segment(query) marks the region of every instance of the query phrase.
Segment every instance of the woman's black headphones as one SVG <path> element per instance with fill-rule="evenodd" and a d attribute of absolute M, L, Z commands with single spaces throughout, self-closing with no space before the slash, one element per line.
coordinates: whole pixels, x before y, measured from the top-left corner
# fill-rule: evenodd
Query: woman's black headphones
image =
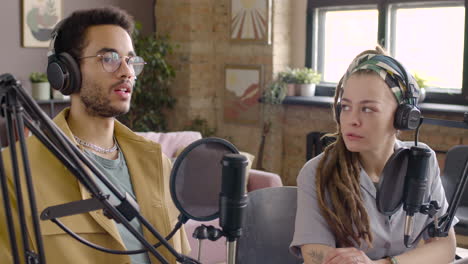
<path fill-rule="evenodd" d="M 417 128 L 420 122 L 421 117 L 421 113 L 418 107 L 416 106 L 417 102 L 417 98 L 414 91 L 418 89 L 414 79 L 412 76 L 398 61 L 391 57 L 383 55 L 376 55 L 372 57 L 372 60 L 380 61 L 388 65 L 398 73 L 403 79 L 401 80 L 406 87 L 406 92 L 402 90 L 399 84 L 398 85 L 404 98 L 404 103 L 399 105 L 396 111 L 394 119 L 394 127 L 399 130 L 413 130 Z M 341 111 L 341 103 L 339 98 L 339 100 L 335 107 L 335 120 L 339 123 Z M 336 89 L 342 89 L 340 86 Z M 341 93 L 343 91 L 337 91 Z"/>
<path fill-rule="evenodd" d="M 60 92 L 65 95 L 69 95 L 79 91 L 81 86 L 81 75 L 79 65 L 75 59 L 67 52 L 61 52 L 60 54 L 56 54 L 55 49 L 55 42 L 59 33 L 62 22 L 57 24 L 52 34 L 52 38 L 50 44 L 48 54 L 47 77 L 52 87 Z"/>

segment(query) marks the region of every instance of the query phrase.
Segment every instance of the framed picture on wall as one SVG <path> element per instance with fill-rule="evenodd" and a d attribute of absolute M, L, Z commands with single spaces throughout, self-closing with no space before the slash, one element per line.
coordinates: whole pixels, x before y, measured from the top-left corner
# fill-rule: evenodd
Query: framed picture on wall
<path fill-rule="evenodd" d="M 51 33 L 54 27 L 62 18 L 62 0 L 22 0 L 22 43 L 24 47 L 48 47 L 49 45 Z"/>
<path fill-rule="evenodd" d="M 224 102 L 224 120 L 225 122 L 249 125 L 257 125 L 260 119 L 260 107 L 259 100 L 262 93 L 261 89 L 262 85 L 262 65 L 225 65 L 225 79 Z"/>
<path fill-rule="evenodd" d="M 230 0 L 231 5 L 230 6 L 231 15 L 230 26 L 230 37 L 233 42 L 250 42 L 266 44 L 271 44 L 271 0 Z"/>

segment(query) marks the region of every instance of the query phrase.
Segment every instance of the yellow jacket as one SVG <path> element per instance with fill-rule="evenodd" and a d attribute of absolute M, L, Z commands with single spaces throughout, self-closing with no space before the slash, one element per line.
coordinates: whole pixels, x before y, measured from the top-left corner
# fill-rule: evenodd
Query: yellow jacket
<path fill-rule="evenodd" d="M 124 154 L 140 209 L 143 215 L 164 238 L 171 231 L 177 220 L 178 212 L 171 199 L 169 189 L 169 179 L 171 164 L 168 158 L 162 154 L 160 145 L 137 135 L 116 120 L 115 125 L 115 136 Z M 29 137 L 27 141 L 28 153 L 39 215 L 46 207 L 90 198 L 90 194 L 87 190 L 55 156 L 49 152 L 36 137 Z M 131 262 L 129 256 L 109 254 L 89 248 L 71 237 L 50 221 L 40 221 L 42 235 L 47 263 L 87 264 L 102 263 L 122 264 Z M 114 221 L 103 215 L 102 210 L 90 212 L 58 219 L 76 233 L 91 242 L 107 248 L 118 250 L 126 250 Z M 13 263 L 12 259 L 2 199 L 0 197 L 0 257 L 1 263 Z M 169 242 L 179 252 L 187 253 L 190 249 L 183 227 Z M 72 134 L 66 121 L 69 112 L 67 108 L 59 114 L 54 120 L 58 127 L 74 142 Z M 11 176 L 10 151 L 7 149 L 2 152 L 8 181 L 10 198 L 14 202 L 14 193 Z M 25 203 L 28 223 L 30 246 L 34 238 L 29 203 Z M 175 259 L 162 245 L 158 251 L 171 263 L 176 263 Z M 158 241 L 143 227 L 145 237 L 154 244 Z M 25 197 L 27 193 L 24 179 L 22 188 Z M 160 262 L 150 254 L 152 263 Z M 16 229 L 16 240 L 20 239 L 20 232 Z M 18 228 L 18 219 L 15 215 L 16 228 Z M 15 209 L 17 205 L 12 202 Z M 33 248 L 36 253 L 38 248 Z"/>

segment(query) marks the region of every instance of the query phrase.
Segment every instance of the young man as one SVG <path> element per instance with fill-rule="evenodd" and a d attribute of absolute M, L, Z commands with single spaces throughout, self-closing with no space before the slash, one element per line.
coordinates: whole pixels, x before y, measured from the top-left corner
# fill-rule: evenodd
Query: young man
<path fill-rule="evenodd" d="M 53 54 L 49 56 L 48 77 L 54 87 L 66 94 L 71 94 L 71 107 L 61 112 L 54 120 L 58 126 L 86 155 L 122 193 L 127 192 L 137 200 L 142 214 L 163 236 L 167 236 L 174 226 L 177 220 L 178 213 L 170 198 L 169 187 L 170 161 L 162 154 L 160 146 L 137 135 L 116 120 L 115 117 L 128 112 L 136 77 L 142 70 L 144 63 L 142 58 L 136 56 L 131 39 L 133 24 L 132 18 L 122 10 L 114 8 L 103 8 L 75 12 L 57 26 L 55 38 L 51 48 Z M 46 207 L 90 198 L 90 194 L 76 179 L 35 137 L 30 137 L 27 143 L 39 214 Z M 47 263 L 151 263 L 159 263 L 152 255 L 146 253 L 129 256 L 104 253 L 88 247 L 76 241 L 50 221 L 40 221 Z M 85 239 L 102 247 L 117 250 L 126 250 L 143 248 L 140 244 L 123 226 L 107 218 L 100 210 L 88 213 L 66 217 L 60 219 L 67 227 Z M 3 263 L 12 263 L 11 249 L 4 217 L 0 218 L 0 258 Z M 186 253 L 189 249 L 183 228 L 169 241 L 178 252 Z M 163 246 L 157 249 L 170 263 L 176 263 L 175 259 Z M 142 233 L 154 244 L 158 242 L 146 229 Z M 131 224 L 141 232 L 141 224 L 134 218 Z M 5 165 L 9 167 L 9 159 L 5 156 Z M 97 182 L 108 193 L 110 193 L 100 181 Z M 118 202 L 115 197 L 111 196 L 110 202 Z M 7 174 L 11 175 L 11 170 L 7 167 Z M 33 230 L 30 221 L 27 227 Z M 33 240 L 32 232 L 28 239 Z M 62 76 L 62 70 L 68 73 Z M 58 67 L 61 71 L 53 71 Z"/>

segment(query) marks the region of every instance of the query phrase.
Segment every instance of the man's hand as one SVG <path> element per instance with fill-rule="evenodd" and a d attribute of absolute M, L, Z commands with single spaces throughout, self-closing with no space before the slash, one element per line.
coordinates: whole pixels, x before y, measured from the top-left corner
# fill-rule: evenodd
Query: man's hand
<path fill-rule="evenodd" d="M 329 251 L 323 260 L 323 264 L 373 264 L 377 263 L 369 259 L 366 254 L 362 251 L 358 249 L 354 248 L 336 248 Z"/>

